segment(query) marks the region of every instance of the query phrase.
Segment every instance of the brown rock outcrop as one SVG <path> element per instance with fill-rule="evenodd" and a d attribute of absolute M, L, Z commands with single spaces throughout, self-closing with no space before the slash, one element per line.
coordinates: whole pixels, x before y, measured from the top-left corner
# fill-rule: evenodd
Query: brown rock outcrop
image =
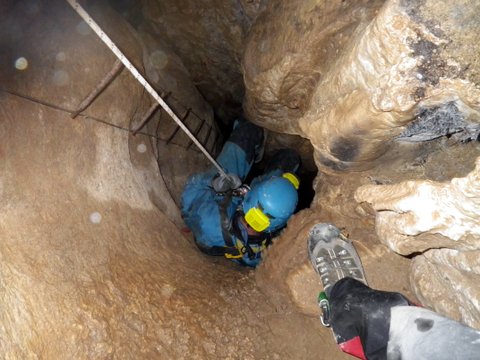
<path fill-rule="evenodd" d="M 480 224 L 478 218 L 480 211 L 480 157 L 476 161 L 476 168 L 464 178 L 455 178 L 446 183 L 421 180 L 409 181 L 391 185 L 368 185 L 360 187 L 355 194 L 355 199 L 359 202 L 368 202 L 376 212 L 376 230 L 380 240 L 396 252 L 406 255 L 418 252 L 424 252 L 415 257 L 412 265 L 411 282 L 417 296 L 423 303 L 442 313 L 476 327 L 480 327 L 480 264 L 478 256 L 480 249 Z"/>
<path fill-rule="evenodd" d="M 144 133 L 133 137 L 129 132 L 149 107 L 149 100 L 135 80 L 124 70 L 81 115 L 72 120 L 71 112 L 111 69 L 115 59 L 66 3 L 60 0 L 51 2 L 11 2 L 7 8 L 9 17 L 0 23 L 0 43 L 8 45 L 0 55 L 2 86 L 0 100 L 0 259 L 0 321 L 1 325 L 0 358 L 11 359 L 164 359 L 238 358 L 243 359 L 316 358 L 321 351 L 333 352 L 332 358 L 344 358 L 330 341 L 320 335 L 323 330 L 316 319 L 307 319 L 292 312 L 279 312 L 259 290 L 250 271 L 201 254 L 190 239 L 179 231 L 179 212 L 157 166 L 156 139 L 151 135 L 162 136 L 157 130 L 170 118 L 154 119 Z M 147 75 L 155 86 L 173 85 L 177 95 L 186 95 L 197 112 L 212 113 L 186 77 L 176 57 L 150 39 L 144 40 L 116 14 L 98 4 L 87 8 L 112 36 L 140 70 L 145 65 Z M 175 148 L 165 159 L 174 162 L 168 181 L 181 184 L 188 174 L 206 166 L 202 156 L 182 147 L 181 139 L 174 139 L 169 145 Z M 291 334 L 306 327 L 310 329 L 299 341 L 291 341 Z"/>
<path fill-rule="evenodd" d="M 472 249 L 480 248 L 480 225 L 477 214 L 480 213 L 480 157 L 476 162 L 476 168 L 466 178 L 455 178 L 449 183 L 415 180 L 392 185 L 367 185 L 359 188 L 354 195 L 357 202 L 369 202 L 377 212 L 376 219 L 376 228 L 380 239 L 394 251 L 406 255 L 432 248 L 444 247 L 460 249 Z"/>
<path fill-rule="evenodd" d="M 143 0 L 143 12 L 145 19 L 151 24 L 147 27 L 151 33 L 168 43 L 189 70 L 194 84 L 198 87 L 203 95 L 224 121 L 229 120 L 232 116 L 240 114 L 244 91 L 244 87 L 240 64 L 245 44 L 245 39 L 249 29 L 264 6 L 266 0 L 230 0 L 226 1 L 210 0 L 189 1 L 167 0 Z"/>
<path fill-rule="evenodd" d="M 473 38 L 480 30 L 478 1 L 409 1 L 392 0 L 356 2 L 297 2 L 281 1 L 268 4 L 260 19 L 252 28 L 243 63 L 246 88 L 245 110 L 249 117 L 271 130 L 297 134 L 312 141 L 317 166 L 332 177 L 318 177 L 315 190 L 317 194 L 314 203 L 318 208 L 317 221 L 331 221 L 352 231 L 352 238 L 370 249 L 375 249 L 375 240 L 367 233 L 372 209 L 352 206 L 354 190 L 365 183 L 395 183 L 414 178 L 411 182 L 387 186 L 368 186 L 357 191 L 357 200 L 372 202 L 376 213 L 377 235 L 395 251 L 404 254 L 445 246 L 461 250 L 477 249 L 477 233 L 479 209 L 464 181 L 476 188 L 476 172 L 463 179 L 453 180 L 451 185 L 422 181 L 432 176 L 442 180 L 450 180 L 444 168 L 424 163 L 431 152 L 458 154 L 458 148 L 444 146 L 439 142 L 417 146 L 411 143 L 434 139 L 448 134 L 461 140 L 476 140 L 480 129 L 480 65 L 478 58 L 480 46 Z M 277 259 L 289 259 L 291 266 L 283 272 L 282 292 L 306 312 L 310 312 L 300 299 L 304 297 L 304 287 L 296 274 L 308 269 L 297 255 L 301 248 L 297 243 L 290 249 L 283 237 L 265 262 L 266 271 L 261 270 L 257 276 L 260 283 L 266 283 L 274 276 Z M 454 291 L 443 282 L 429 281 L 417 282 L 422 272 L 414 267 L 412 278 L 418 296 L 435 308 L 436 290 Z M 367 273 L 382 271 L 379 259 L 374 252 L 366 251 L 362 259 L 376 263 Z M 475 307 L 460 319 L 476 325 Z M 467 298 L 460 297 L 455 311 L 462 311 L 462 302 L 469 309 Z M 459 287 L 469 288 L 472 278 L 466 276 Z M 446 169 L 466 167 L 466 162 Z M 361 171 L 371 169 L 367 172 L 348 172 L 343 170 Z M 442 313 L 449 315 L 444 306 Z"/>
<path fill-rule="evenodd" d="M 399 145 L 393 139 L 400 135 L 407 141 L 423 136 L 420 125 L 410 126 L 412 120 L 438 119 L 438 114 L 452 111 L 453 120 L 472 128 L 452 130 L 474 134 L 479 120 L 478 1 L 317 1 L 211 0 L 143 1 L 143 16 L 151 21 L 133 28 L 105 4 L 87 2 L 87 9 L 158 91 L 174 91 L 170 103 L 180 115 L 190 108 L 206 122 L 186 121 L 214 150 L 215 130 L 212 107 L 203 100 L 204 95 L 225 119 L 241 103 L 243 92 L 241 58 L 247 89 L 245 108 L 250 119 L 279 132 L 299 135 L 312 141 L 318 166 L 331 173 L 317 177 L 313 207 L 296 215 L 271 248 L 255 275 L 250 271 L 200 253 L 182 227 L 177 201 L 186 176 L 209 165 L 161 110 L 137 137 L 131 134 L 153 102 L 125 69 L 75 120 L 70 115 L 112 68 L 116 59 L 64 0 L 19 2 L 11 0 L 0 3 L 0 164 L 0 301 L 0 358 L 66 359 L 143 358 L 317 359 L 321 353 L 330 359 L 344 358 L 316 318 L 318 278 L 307 261 L 306 237 L 311 226 L 319 222 L 332 222 L 349 232 L 363 260 L 371 286 L 409 294 L 407 271 L 411 261 L 383 246 L 375 235 L 374 212 L 368 205 L 353 202 L 353 194 L 360 185 L 390 183 L 414 178 L 413 186 L 370 187 L 369 201 L 376 204 L 382 189 L 406 188 L 404 201 L 416 191 L 427 189 L 431 206 L 448 206 L 446 213 L 428 217 L 437 224 L 426 229 L 415 206 L 409 219 L 419 232 L 431 231 L 443 234 L 408 236 L 392 234 L 395 250 L 403 253 L 428 249 L 413 261 L 411 279 L 418 298 L 438 311 L 475 326 L 479 326 L 477 187 L 479 170 L 449 183 L 420 182 L 426 177 L 449 182 L 452 176 L 424 163 L 425 154 L 443 147 Z M 277 147 L 288 145 L 310 151 L 306 144 L 281 135 L 272 142 Z M 335 170 L 371 168 L 378 157 L 384 167 L 339 177 Z M 387 233 L 401 227 L 378 225 L 385 244 Z M 255 21 L 246 50 L 243 54 L 248 31 Z M 396 160 L 386 163 L 383 153 Z M 442 245 L 455 249 L 430 249 Z"/>
<path fill-rule="evenodd" d="M 443 248 L 429 250 L 414 259 L 412 263 L 411 278 L 411 284 L 416 294 L 422 303 L 427 304 L 440 313 L 467 324 L 475 328 L 480 328 L 480 250 L 456 250 Z"/>
<path fill-rule="evenodd" d="M 479 45 L 470 38 L 480 27 L 477 20 L 480 10 L 478 2 L 421 1 L 417 2 L 391 0 L 386 2 L 332 2 L 319 4 L 283 2 L 268 5 L 265 17 L 253 27 L 244 60 L 246 91 L 245 109 L 251 118 L 272 130 L 298 134 L 310 139 L 316 151 L 317 163 L 325 170 L 360 169 L 374 166 L 373 161 L 385 153 L 392 144 L 393 138 L 402 134 L 407 124 L 423 111 L 453 101 L 466 123 L 480 123 L 478 77 L 480 66 L 474 54 L 479 54 Z"/>

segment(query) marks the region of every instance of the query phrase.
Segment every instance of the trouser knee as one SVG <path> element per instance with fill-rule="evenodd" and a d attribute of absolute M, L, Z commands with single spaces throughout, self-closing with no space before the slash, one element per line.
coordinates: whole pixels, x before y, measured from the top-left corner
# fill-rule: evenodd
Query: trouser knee
<path fill-rule="evenodd" d="M 264 133 L 262 128 L 252 123 L 245 120 L 240 120 L 238 125 L 234 129 L 231 134 L 228 141 L 236 144 L 245 152 L 247 161 L 252 162 L 255 157 L 257 149 L 262 146 Z"/>

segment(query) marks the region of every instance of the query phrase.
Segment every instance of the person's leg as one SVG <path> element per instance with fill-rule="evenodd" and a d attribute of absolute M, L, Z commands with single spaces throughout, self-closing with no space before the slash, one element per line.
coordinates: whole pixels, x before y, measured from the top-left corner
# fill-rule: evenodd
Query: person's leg
<path fill-rule="evenodd" d="M 398 306 L 392 308 L 391 315 L 388 348 L 387 349 L 387 358 L 393 360 L 406 360 L 429 359 L 441 360 L 462 359 L 476 359 L 480 357 L 480 331 L 471 328 L 452 320 L 441 316 L 429 310 L 423 308 L 411 306 Z"/>
<path fill-rule="evenodd" d="M 329 309 L 327 309 L 327 319 L 322 319 L 331 326 L 338 344 L 343 351 L 363 359 L 385 359 L 388 340 L 388 332 L 390 321 L 390 307 L 409 304 L 407 299 L 400 294 L 373 290 L 366 285 L 367 283 L 360 259 L 351 241 L 346 238 L 336 226 L 326 223 L 321 223 L 312 227 L 309 234 L 307 247 L 311 263 L 319 275 L 329 302 Z"/>
<path fill-rule="evenodd" d="M 262 147 L 264 134 L 262 128 L 242 119 L 238 121 L 238 122 L 217 158 L 217 162 L 222 166 L 226 173 L 235 174 L 243 181 L 244 181 L 250 170 L 256 156 Z"/>
<path fill-rule="evenodd" d="M 474 330 L 452 320 L 447 319 L 428 310 L 411 305 L 407 298 L 398 293 L 375 290 L 367 286 L 360 260 L 353 246 L 333 224 L 317 224 L 310 231 L 307 248 L 312 265 L 319 274 L 329 301 L 328 322 L 332 328 L 337 342 L 342 350 L 359 358 L 373 360 L 387 359 L 392 360 L 443 359 L 476 359 L 480 351 L 480 331 Z"/>
<path fill-rule="evenodd" d="M 361 358 L 361 348 L 364 352 L 363 358 L 370 359 L 406 360 L 429 359 L 441 360 L 460 359 L 476 359 L 480 353 L 480 331 L 471 328 L 426 309 L 411 305 L 407 299 L 399 293 L 374 290 L 362 283 L 351 278 L 344 278 L 334 285 L 330 294 L 330 322 L 337 342 L 342 350 Z"/>
<path fill-rule="evenodd" d="M 361 358 L 362 348 L 366 359 L 387 359 L 387 346 L 389 338 L 390 316 L 390 311 L 392 307 L 403 305 L 409 305 L 409 301 L 402 295 L 398 293 L 374 290 L 357 280 L 348 277 L 340 280 L 333 287 L 329 295 L 330 311 L 330 316 L 329 320 L 337 342 L 343 351 Z"/>

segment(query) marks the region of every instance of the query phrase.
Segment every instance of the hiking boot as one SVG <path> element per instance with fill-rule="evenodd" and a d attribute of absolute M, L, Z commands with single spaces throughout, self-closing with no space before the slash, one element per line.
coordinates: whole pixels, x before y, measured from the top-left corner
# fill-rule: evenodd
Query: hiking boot
<path fill-rule="evenodd" d="M 309 231 L 308 246 L 308 252 L 311 263 L 320 276 L 327 298 L 334 284 L 345 277 L 351 277 L 366 284 L 367 283 L 360 259 L 352 243 L 346 237 L 342 235 L 339 229 L 331 224 L 321 223 L 316 225 Z"/>

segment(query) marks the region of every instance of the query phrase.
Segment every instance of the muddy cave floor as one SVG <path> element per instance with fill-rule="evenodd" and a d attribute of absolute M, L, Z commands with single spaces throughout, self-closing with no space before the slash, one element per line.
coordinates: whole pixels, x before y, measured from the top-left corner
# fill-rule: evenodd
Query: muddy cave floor
<path fill-rule="evenodd" d="M 238 331 L 242 334 L 245 330 L 254 335 L 256 342 L 254 358 L 317 359 L 350 359 L 351 357 L 342 353 L 335 344 L 331 331 L 321 325 L 319 319 L 312 315 L 311 308 L 304 314 L 289 302 L 270 302 L 277 296 L 281 297 L 277 283 L 282 281 L 281 276 L 294 270 L 298 263 L 281 256 L 274 244 L 268 251 L 266 267 L 262 266 L 256 270 L 240 267 L 224 259 L 207 256 L 198 251 L 193 243 L 193 237 L 191 233 L 183 231 L 189 245 L 193 247 L 199 256 L 215 266 L 215 270 L 223 274 L 221 284 L 217 284 L 219 289 L 227 288 L 236 294 L 236 301 L 240 302 L 241 311 L 245 312 L 248 325 L 243 323 Z M 381 183 L 390 183 L 403 180 L 407 172 L 411 178 L 428 178 L 439 181 L 447 180 L 454 176 L 463 176 L 472 170 L 474 160 L 478 153 L 479 147 L 477 143 L 461 144 L 453 144 L 446 139 L 424 145 L 411 145 L 401 146 L 383 160 L 388 166 L 381 166 L 373 170 L 333 180 L 323 177 L 326 189 L 320 190 L 328 193 L 330 185 L 341 189 L 346 195 L 351 194 L 362 183 L 368 182 Z M 311 210 L 307 208 L 292 219 L 291 223 L 281 236 L 282 247 L 288 247 L 288 239 L 294 239 L 299 253 L 305 256 L 306 250 L 297 247 L 305 246 L 309 227 L 304 225 L 336 219 L 350 231 L 350 235 L 362 257 L 370 285 L 378 289 L 401 292 L 415 302 L 419 303 L 409 286 L 409 274 L 410 260 L 390 251 L 378 241 L 375 234 L 373 217 L 352 220 L 350 216 L 339 217 L 336 208 Z M 298 279 L 299 283 L 304 281 L 309 290 L 297 289 L 305 303 L 315 304 L 316 299 L 315 295 L 320 289 L 316 276 L 312 279 Z M 356 205 L 352 199 L 343 199 L 349 205 L 341 204 L 344 209 L 353 209 Z M 456 161 L 461 155 L 466 161 L 459 165 Z M 310 267 L 309 262 L 305 261 L 304 267 Z M 256 320 L 250 323 L 252 317 Z"/>
<path fill-rule="evenodd" d="M 330 359 L 334 360 L 351 359 L 353 358 L 341 352 L 336 345 L 331 330 L 321 325 L 319 318 L 299 313 L 298 310 L 288 304 L 281 306 L 271 303 L 262 291 L 257 285 L 255 277 L 255 270 L 240 266 L 222 258 L 208 256 L 198 251 L 198 255 L 214 265 L 216 271 L 223 274 L 222 283 L 217 283 L 218 289 L 222 294 L 225 290 L 230 293 L 232 309 L 220 311 L 229 311 L 233 317 L 238 312 L 243 312 L 246 316 L 247 323 L 242 324 L 229 335 L 242 336 L 247 333 L 253 338 L 252 348 L 245 353 L 237 353 L 235 357 L 241 358 L 264 359 Z M 192 235 L 187 233 L 186 237 L 188 242 L 195 247 Z M 278 264 L 280 268 L 289 264 Z M 315 297 L 310 300 L 315 303 Z"/>
<path fill-rule="evenodd" d="M 319 186 L 318 190 L 329 194 L 331 186 L 341 188 L 346 197 L 338 203 L 340 210 L 331 204 L 313 209 L 305 209 L 292 219 L 288 227 L 281 236 L 282 245 L 276 249 L 275 244 L 268 251 L 266 264 L 255 271 L 239 267 L 223 259 L 214 258 L 198 253 L 219 268 L 229 272 L 231 276 L 236 277 L 238 272 L 253 282 L 252 289 L 260 285 L 260 293 L 247 289 L 248 307 L 256 310 L 258 316 L 264 318 L 268 330 L 258 329 L 265 342 L 264 353 L 258 352 L 255 357 L 266 358 L 273 354 L 270 349 L 278 349 L 279 358 L 306 359 L 351 359 L 352 357 L 344 354 L 336 347 L 331 330 L 320 325 L 319 319 L 312 316 L 312 306 L 303 314 L 289 302 L 271 302 L 279 288 L 275 283 L 282 281 L 281 274 L 288 274 L 298 265 L 298 261 L 290 262 L 288 258 L 280 255 L 282 248 L 288 247 L 288 239 L 297 239 L 295 247 L 302 256 L 307 253 L 300 248 L 306 244 L 307 233 L 310 227 L 304 225 L 327 221 L 337 222 L 345 228 L 360 254 L 371 286 L 381 290 L 401 292 L 415 303 L 420 303 L 410 288 L 409 281 L 410 259 L 394 253 L 377 240 L 373 217 L 357 217 L 350 215 L 339 215 L 338 211 L 349 209 L 363 214 L 363 210 L 348 196 L 361 184 L 368 183 L 390 184 L 404 180 L 406 176 L 410 179 L 419 179 L 426 178 L 436 181 L 446 181 L 454 177 L 464 176 L 470 172 L 480 149 L 479 142 L 459 143 L 452 139 L 445 138 L 423 144 L 401 144 L 379 162 L 385 164 L 369 171 L 332 179 L 320 173 L 320 181 L 325 181 L 325 187 Z M 316 275 L 312 278 L 292 280 L 292 283 L 304 281 L 308 290 L 297 287 L 297 296 L 304 298 L 299 302 L 315 303 L 315 292 L 320 290 Z M 191 234 L 187 234 L 189 242 L 194 243 Z M 261 304 L 266 306 L 264 312 L 260 313 Z M 307 260 L 303 267 L 311 267 Z M 248 293 L 257 295 L 248 297 Z M 262 296 L 267 293 L 267 300 Z M 458 158 L 464 159 L 459 163 Z M 237 289 L 242 292 L 246 289 Z"/>
<path fill-rule="evenodd" d="M 5 119 L 0 138 L 6 161 L 2 194 L 6 203 L 19 204 L 1 221 L 6 233 L 1 246 L 3 275 L 10 278 L 12 287 L 4 301 L 6 309 L 20 309 L 30 315 L 28 323 L 45 336 L 27 346 L 35 353 L 51 359 L 74 349 L 82 354 L 109 355 L 113 350 L 121 358 L 155 358 L 161 352 L 170 358 L 213 358 L 266 359 L 349 359 L 336 348 L 330 329 L 325 329 L 311 310 L 301 311 L 291 303 L 283 300 L 285 276 L 295 288 L 301 306 L 314 308 L 320 286 L 312 271 L 307 279 L 304 269 L 310 267 L 306 255 L 306 234 L 315 222 L 331 221 L 347 229 L 362 258 L 370 285 L 383 290 L 400 291 L 415 300 L 409 286 L 408 277 L 410 260 L 387 250 L 376 238 L 373 217 L 355 215 L 357 206 L 350 195 L 362 183 L 387 183 L 415 177 L 441 181 L 468 173 L 479 150 L 478 143 L 449 145 L 444 139 L 424 146 L 401 147 L 389 154 L 393 158 L 371 171 L 342 177 L 319 176 L 314 206 L 295 215 L 284 232 L 268 251 L 264 264 L 254 271 L 240 267 L 223 259 L 209 257 L 199 252 L 194 245 L 190 234 L 185 234 L 147 200 L 143 205 L 135 196 L 135 189 L 129 185 L 128 162 L 138 165 L 143 154 L 134 151 L 124 154 L 123 149 L 130 136 L 99 123 L 75 122 L 67 115 L 8 96 L 4 101 L 16 112 L 3 112 Z M 88 217 L 94 210 L 103 214 L 101 223 L 93 226 Z M 5 323 L 13 340 L 19 321 Z M 42 341 L 54 342 L 48 348 Z M 105 154 L 99 163 L 98 154 Z"/>
<path fill-rule="evenodd" d="M 134 151 L 125 153 L 124 148 L 129 136 L 103 124 L 86 121 L 74 121 L 66 114 L 7 95 L 1 112 L 5 120 L 1 125 L 0 142 L 5 161 L 2 196 L 10 211 L 0 221 L 4 232 L 0 246 L 3 277 L 9 280 L 3 299 L 4 306 L 0 314 L 8 341 L 2 351 L 16 358 L 27 358 L 35 354 L 50 359 L 69 354 L 78 354 L 78 358 L 106 358 L 115 354 L 114 358 L 173 358 L 304 359 L 344 359 L 349 358 L 337 350 L 330 331 L 323 328 L 317 318 L 300 314 L 294 307 L 274 305 L 257 285 L 256 272 L 221 259 L 206 256 L 196 249 L 190 236 L 182 236 L 179 226 L 174 224 L 157 209 L 139 201 L 129 179 L 127 158 L 135 164 L 135 156 L 147 156 Z M 97 211 L 102 215 L 101 222 L 93 225 L 89 216 Z M 288 269 L 289 263 L 279 263 L 272 266 Z M 19 313 L 21 318 L 13 319 L 11 312 Z"/>

